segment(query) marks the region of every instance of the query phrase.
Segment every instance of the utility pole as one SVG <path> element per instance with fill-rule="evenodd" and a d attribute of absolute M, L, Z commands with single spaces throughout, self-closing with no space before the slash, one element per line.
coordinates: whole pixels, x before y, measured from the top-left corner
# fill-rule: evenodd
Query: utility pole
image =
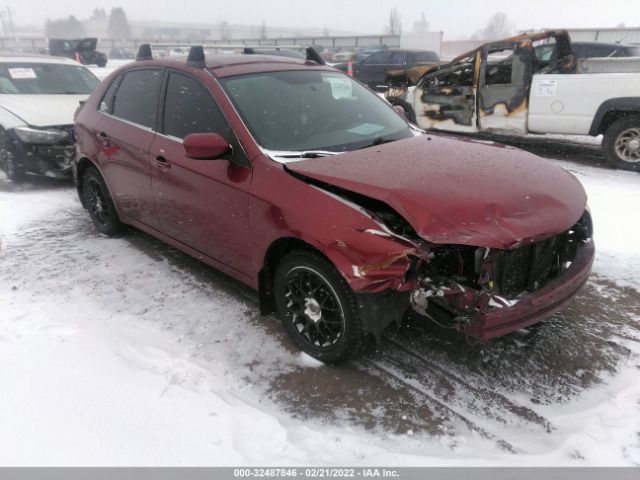
<path fill-rule="evenodd" d="M 6 12 L 2 11 L 0 11 L 0 22 L 2 26 L 3 36 L 4 37 L 6 38 L 7 36 L 7 32 L 4 20 L 4 18 L 6 14 Z"/>
<path fill-rule="evenodd" d="M 16 40 L 17 42 L 14 26 L 12 19 L 12 10 L 10 6 L 6 6 L 6 10 L 12 35 L 15 41 Z"/>

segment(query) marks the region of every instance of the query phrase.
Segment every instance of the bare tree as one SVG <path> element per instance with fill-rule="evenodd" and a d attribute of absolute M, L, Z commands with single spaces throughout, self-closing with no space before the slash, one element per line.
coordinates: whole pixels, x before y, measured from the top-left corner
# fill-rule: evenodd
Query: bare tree
<path fill-rule="evenodd" d="M 259 38 L 263 40 L 266 39 L 267 39 L 267 29 L 265 21 L 263 20 L 260 26 L 259 31 Z"/>
<path fill-rule="evenodd" d="M 413 27 L 413 31 L 416 32 L 428 32 L 429 30 L 429 22 L 427 21 L 424 13 L 422 13 L 419 21 L 414 22 Z"/>
<path fill-rule="evenodd" d="M 72 15 L 65 19 L 58 19 L 52 20 L 48 19 L 45 24 L 45 35 L 50 38 L 53 37 L 65 38 L 82 37 L 86 36 L 83 24 Z"/>
<path fill-rule="evenodd" d="M 111 38 L 118 39 L 125 39 L 130 38 L 131 34 L 126 13 L 122 7 L 116 7 L 112 8 L 108 18 L 108 29 Z"/>
<path fill-rule="evenodd" d="M 402 28 L 401 16 L 398 10 L 394 6 L 391 10 L 388 17 L 388 22 L 385 30 L 387 35 L 395 36 L 399 36 L 401 34 Z"/>
<path fill-rule="evenodd" d="M 473 39 L 484 40 L 493 40 L 510 36 L 514 34 L 515 30 L 515 24 L 509 19 L 507 15 L 501 12 L 497 12 L 489 20 L 485 28 L 480 30 L 476 31 L 472 37 Z"/>
<path fill-rule="evenodd" d="M 322 34 L 324 37 L 328 37 L 330 36 L 330 32 L 328 28 L 325 24 L 322 30 Z"/>

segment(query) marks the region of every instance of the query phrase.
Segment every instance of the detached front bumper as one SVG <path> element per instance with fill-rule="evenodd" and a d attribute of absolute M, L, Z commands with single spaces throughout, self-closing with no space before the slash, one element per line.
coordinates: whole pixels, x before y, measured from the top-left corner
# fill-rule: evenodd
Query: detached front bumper
<path fill-rule="evenodd" d="M 72 174 L 72 166 L 75 150 L 73 136 L 72 126 L 61 126 L 57 127 L 50 127 L 50 130 L 58 130 L 67 132 L 67 138 L 63 140 L 53 143 L 43 142 L 45 143 L 24 141 L 19 138 L 16 132 L 12 129 L 7 130 L 7 140 L 14 162 L 19 169 L 23 171 L 55 178 L 71 178 Z"/>
<path fill-rule="evenodd" d="M 590 274 L 595 255 L 595 243 L 591 240 L 583 245 L 577 253 L 575 258 L 570 267 L 562 274 L 537 291 L 521 296 L 513 306 L 493 307 L 484 312 L 478 312 L 471 316 L 469 324 L 463 328 L 466 335 L 481 340 L 486 340 L 503 335 L 524 328 L 548 318 L 559 310 L 576 295 L 585 284 Z"/>
<path fill-rule="evenodd" d="M 18 155 L 17 158 L 18 164 L 23 166 L 25 170 L 34 173 L 57 178 L 71 178 L 72 174 L 72 162 L 75 151 L 73 145 L 35 145 L 23 144 L 17 150 Z"/>

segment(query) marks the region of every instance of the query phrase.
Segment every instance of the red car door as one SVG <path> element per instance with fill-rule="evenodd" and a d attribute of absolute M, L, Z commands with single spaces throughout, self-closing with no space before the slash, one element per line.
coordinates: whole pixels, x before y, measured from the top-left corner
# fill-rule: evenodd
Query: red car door
<path fill-rule="evenodd" d="M 249 190 L 251 178 L 250 165 L 218 105 L 209 91 L 199 80 L 186 74 L 170 71 L 167 82 L 161 128 L 152 143 L 150 150 L 153 192 L 161 231 L 167 235 L 238 271 L 247 273 L 250 266 L 250 241 L 248 220 Z M 231 152 L 220 159 L 210 160 L 196 160 L 186 157 L 182 141 L 189 133 L 216 132 L 228 140 L 232 147 Z"/>
<path fill-rule="evenodd" d="M 146 68 L 128 71 L 109 88 L 99 107 L 100 118 L 96 125 L 95 134 L 100 146 L 98 162 L 110 188 L 113 199 L 122 214 L 155 228 L 158 227 L 151 185 L 150 164 L 148 152 L 155 134 L 158 101 L 162 83 L 163 70 L 158 68 Z"/>

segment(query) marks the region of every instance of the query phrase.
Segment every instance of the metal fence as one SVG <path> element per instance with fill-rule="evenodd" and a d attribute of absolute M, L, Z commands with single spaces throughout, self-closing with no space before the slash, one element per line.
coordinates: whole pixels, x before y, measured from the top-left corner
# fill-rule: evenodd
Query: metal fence
<path fill-rule="evenodd" d="M 258 45 L 272 46 L 283 45 L 299 45 L 304 46 L 315 45 L 327 48 L 339 48 L 343 49 L 356 48 L 378 45 L 385 45 L 389 47 L 400 47 L 400 36 L 378 35 L 340 36 L 326 37 L 322 36 L 302 37 L 288 37 L 265 39 L 248 38 L 244 39 L 231 38 L 227 39 L 210 39 L 206 38 L 188 41 L 172 41 L 176 45 L 201 43 L 209 45 L 221 44 Z M 33 37 L 29 38 L 0 38 L 0 50 L 30 52 L 44 52 L 48 47 L 48 40 L 43 37 Z M 102 38 L 98 40 L 98 50 L 107 52 L 114 48 L 125 48 L 136 50 L 141 43 L 151 43 L 166 42 L 167 40 L 160 40 L 155 38 L 118 40 Z"/>

